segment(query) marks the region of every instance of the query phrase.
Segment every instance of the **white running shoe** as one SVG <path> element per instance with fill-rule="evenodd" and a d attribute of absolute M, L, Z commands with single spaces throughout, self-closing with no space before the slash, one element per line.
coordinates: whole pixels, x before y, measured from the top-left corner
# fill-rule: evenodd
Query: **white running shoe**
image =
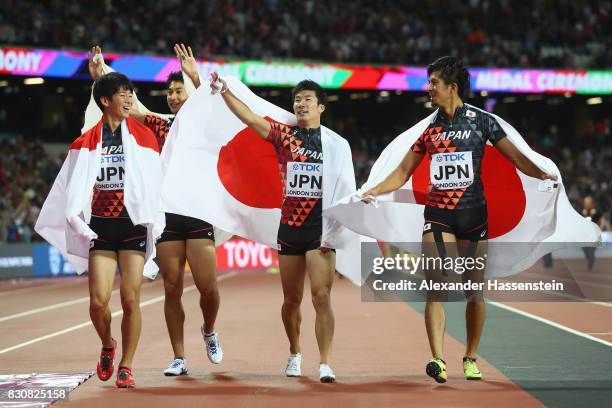
<path fill-rule="evenodd" d="M 207 336 L 204 331 L 204 327 L 202 325 L 201 331 L 206 348 L 209 361 L 214 364 L 220 364 L 223 358 L 223 352 L 219 342 L 219 336 L 217 332 L 213 332 L 212 334 Z"/>
<path fill-rule="evenodd" d="M 320 381 L 323 383 L 334 383 L 336 378 L 334 373 L 330 366 L 326 364 L 320 364 L 319 370 L 320 374 Z"/>
<path fill-rule="evenodd" d="M 178 358 L 172 361 L 168 367 L 164 372 L 165 377 L 166 376 L 175 376 L 184 375 L 188 373 L 188 372 L 185 359 L 182 359 Z"/>
<path fill-rule="evenodd" d="M 291 354 L 289 355 L 286 368 L 285 373 L 287 377 L 297 377 L 301 376 L 301 368 L 302 356 L 300 352 L 295 354 Z"/>

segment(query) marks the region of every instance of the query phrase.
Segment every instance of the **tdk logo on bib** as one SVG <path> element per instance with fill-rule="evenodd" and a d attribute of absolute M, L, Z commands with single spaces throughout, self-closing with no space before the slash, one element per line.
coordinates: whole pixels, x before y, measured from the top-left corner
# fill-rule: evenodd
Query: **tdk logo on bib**
<path fill-rule="evenodd" d="M 322 163 L 313 163 L 287 162 L 287 173 L 286 196 L 293 197 L 316 198 L 322 198 Z"/>
<path fill-rule="evenodd" d="M 436 160 L 439 162 L 452 162 L 461 161 L 465 160 L 466 154 L 466 153 L 470 153 L 469 154 L 471 158 L 471 152 L 460 152 L 462 153 L 449 153 L 437 154 Z"/>
<path fill-rule="evenodd" d="M 432 155 L 430 170 L 430 177 L 432 186 L 439 190 L 445 190 L 465 188 L 473 184 L 474 175 L 472 157 L 472 151 L 467 152 L 441 153 Z"/>
<path fill-rule="evenodd" d="M 124 155 L 121 150 L 119 154 L 107 154 L 101 156 L 101 163 L 100 172 L 96 179 L 95 188 L 102 190 L 115 190 L 124 188 L 124 182 L 125 170 L 124 166 L 125 160 Z"/>

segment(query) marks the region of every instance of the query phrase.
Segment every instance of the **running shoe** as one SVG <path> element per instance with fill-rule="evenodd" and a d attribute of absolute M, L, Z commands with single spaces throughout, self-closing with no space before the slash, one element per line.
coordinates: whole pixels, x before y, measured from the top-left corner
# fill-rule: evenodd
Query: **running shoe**
<path fill-rule="evenodd" d="M 210 362 L 214 364 L 220 364 L 223 358 L 223 352 L 219 341 L 219 337 L 218 333 L 214 332 L 207 335 L 204 330 L 204 326 L 202 326 L 201 331 L 203 338 L 207 351 L 207 355 Z"/>
<path fill-rule="evenodd" d="M 427 375 L 434 379 L 438 383 L 445 383 L 447 379 L 446 364 L 444 360 L 435 358 L 436 359 L 431 359 L 428 363 L 426 367 L 426 371 Z"/>
<path fill-rule="evenodd" d="M 329 365 L 325 364 L 320 364 L 319 370 L 320 376 L 320 382 L 323 383 L 331 383 L 335 382 L 336 377 L 333 371 Z"/>
<path fill-rule="evenodd" d="M 103 348 L 100 354 L 100 359 L 97 365 L 97 375 L 99 379 L 103 381 L 107 381 L 112 375 L 114 371 L 114 360 L 117 343 L 115 339 L 112 339 L 112 350 L 107 351 Z"/>
<path fill-rule="evenodd" d="M 285 373 L 287 377 L 297 377 L 301 376 L 301 366 L 302 356 L 300 352 L 295 354 L 291 354 L 289 355 L 286 368 Z"/>
<path fill-rule="evenodd" d="M 120 367 L 118 370 L 116 382 L 116 386 L 120 388 L 131 388 L 135 387 L 135 381 L 132 374 L 131 369 L 124 367 Z"/>
<path fill-rule="evenodd" d="M 188 373 L 188 372 L 186 364 L 186 360 L 183 358 L 177 358 L 172 362 L 171 362 L 167 369 L 164 371 L 164 375 L 167 376 L 175 376 L 184 375 Z"/>
<path fill-rule="evenodd" d="M 464 373 L 467 380 L 482 380 L 482 374 L 478 368 L 476 364 L 476 358 L 464 357 L 463 362 Z"/>

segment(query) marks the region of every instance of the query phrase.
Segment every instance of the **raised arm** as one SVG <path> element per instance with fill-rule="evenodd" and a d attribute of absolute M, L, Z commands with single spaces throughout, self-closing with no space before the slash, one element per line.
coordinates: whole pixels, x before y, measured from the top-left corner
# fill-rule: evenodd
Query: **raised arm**
<path fill-rule="evenodd" d="M 101 46 L 93 46 L 91 49 L 88 64 L 88 69 L 90 75 L 94 81 L 96 80 L 104 74 L 104 60 L 102 56 Z M 147 110 L 136 100 L 133 104 L 130 111 L 130 115 L 137 120 L 142 123 L 144 123 L 147 114 L 154 114 Z"/>
<path fill-rule="evenodd" d="M 191 80 L 197 89 L 201 84 L 196 62 L 191 47 L 186 47 L 183 43 L 179 44 L 175 44 L 174 49 L 176 55 L 179 60 L 181 65 L 181 69 Z"/>
<path fill-rule="evenodd" d="M 220 92 L 227 106 L 237 118 L 265 139 L 267 139 L 271 129 L 271 124 L 262 117 L 252 112 L 248 106 L 241 101 L 229 90 L 226 82 L 221 78 L 217 72 L 211 73 L 212 79 L 210 86 L 213 92 Z"/>
<path fill-rule="evenodd" d="M 135 119 L 141 123 L 144 123 L 145 121 L 146 114 L 141 112 L 133 105 L 130 110 L 130 117 L 134 118 Z"/>
<path fill-rule="evenodd" d="M 548 174 L 539 169 L 533 162 L 522 153 L 505 137 L 500 140 L 495 144 L 495 148 L 499 151 L 515 165 L 520 171 L 529 176 L 542 180 L 548 179 L 553 180 L 557 180 L 557 176 Z"/>
<path fill-rule="evenodd" d="M 369 203 L 370 201 L 369 196 L 375 196 L 391 192 L 399 189 L 406 183 L 423 159 L 425 155 L 424 153 L 418 153 L 410 150 L 405 156 L 403 160 L 389 176 L 379 184 L 362 194 L 362 201 Z"/>
<path fill-rule="evenodd" d="M 88 69 L 90 75 L 94 81 L 104 74 L 103 69 L 103 60 L 102 56 L 101 47 L 97 46 L 93 46 L 91 49 L 88 62 Z"/>

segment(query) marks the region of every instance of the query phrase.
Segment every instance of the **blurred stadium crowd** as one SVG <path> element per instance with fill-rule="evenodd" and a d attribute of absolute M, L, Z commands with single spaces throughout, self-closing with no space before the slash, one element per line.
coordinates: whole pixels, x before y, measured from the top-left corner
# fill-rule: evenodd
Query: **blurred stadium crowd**
<path fill-rule="evenodd" d="M 0 140 L 0 242 L 30 242 L 34 237 L 34 225 L 41 207 L 56 176 L 62 163 L 64 157 L 50 158 L 45 151 L 40 140 L 32 141 L 25 141 L 22 136 L 7 138 Z"/>
<path fill-rule="evenodd" d="M 207 59 L 219 57 L 264 59 L 281 58 L 339 62 L 423 65 L 442 55 L 458 55 L 470 66 L 504 67 L 612 69 L 612 32 L 610 25 L 612 2 L 592 0 L 540 0 L 527 3 L 519 0 L 471 0 L 440 3 L 433 0 L 359 0 L 345 1 L 297 0 L 255 0 L 193 1 L 165 0 L 74 2 L 55 0 L 0 0 L 0 43 L 33 47 L 89 49 L 92 44 L 102 44 L 105 51 L 164 54 L 177 42 L 186 42 L 193 46 L 197 57 Z M 612 155 L 610 119 L 591 120 L 575 136 L 549 122 L 527 116 L 520 118 L 510 118 L 535 150 L 554 160 L 560 167 L 570 200 L 579 211 L 585 196 L 592 195 L 608 229 L 612 213 Z M 36 239 L 33 226 L 44 199 L 63 161 L 63 157 L 49 157 L 40 141 L 19 136 L 0 138 L 0 242 L 28 242 Z M 351 140 L 358 185 L 363 184 L 374 161 L 389 141 L 405 129 L 391 128 L 381 131 L 345 115 L 325 124 Z"/>
<path fill-rule="evenodd" d="M 583 198 L 588 195 L 593 197 L 599 211 L 603 212 L 604 225 L 608 230 L 612 214 L 612 147 L 609 142 L 611 135 L 611 125 L 609 119 L 588 123 L 579 135 L 580 145 L 570 145 L 565 142 L 568 138 L 554 125 L 546 124 L 547 128 L 540 129 L 535 121 L 525 117 L 519 128 L 530 145 L 537 151 L 552 159 L 559 167 L 564 177 L 564 184 L 574 208 L 581 211 Z M 28 242 L 37 240 L 33 227 L 45 197 L 62 164 L 63 156 L 49 157 L 45 151 L 40 140 L 26 141 L 20 137 L 13 139 L 6 139 L 0 142 L 0 242 Z M 326 124 L 350 139 L 358 186 L 362 185 L 366 180 L 372 165 L 384 147 L 398 134 L 403 130 L 399 128 L 374 138 L 375 130 L 358 126 L 350 119 Z"/>
<path fill-rule="evenodd" d="M 0 0 L 0 42 L 17 45 L 88 49 L 93 44 L 103 44 L 106 51 L 166 54 L 174 43 L 183 42 L 195 45 L 196 56 L 207 59 L 218 57 L 264 59 L 283 58 L 362 63 L 421 65 L 443 55 L 460 55 L 468 66 L 562 68 L 612 68 L 612 2 L 603 0 L 473 0 L 441 2 L 433 0 L 362 0 L 340 1 L 306 0 L 144 0 L 140 1 L 112 0 L 89 2 L 50 0 Z"/>

